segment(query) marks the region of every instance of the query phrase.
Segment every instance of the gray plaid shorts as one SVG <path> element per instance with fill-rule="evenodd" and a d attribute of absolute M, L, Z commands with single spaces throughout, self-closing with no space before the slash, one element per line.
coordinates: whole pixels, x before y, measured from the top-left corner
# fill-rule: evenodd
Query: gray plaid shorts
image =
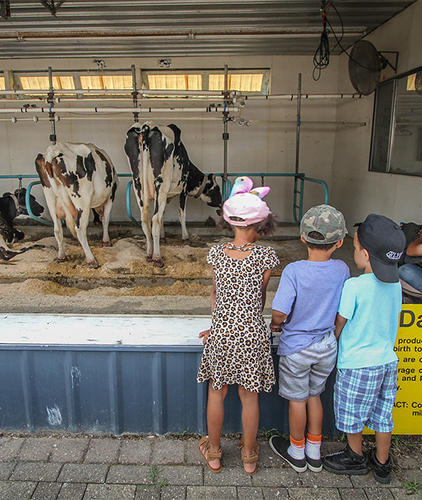
<path fill-rule="evenodd" d="M 311 397 L 319 396 L 325 389 L 326 381 L 334 368 L 336 363 L 337 353 L 337 340 L 333 332 L 329 332 L 320 340 L 300 351 L 291 355 L 285 356 L 280 356 L 279 363 L 279 389 L 278 394 L 285 399 L 292 401 L 304 401 Z"/>

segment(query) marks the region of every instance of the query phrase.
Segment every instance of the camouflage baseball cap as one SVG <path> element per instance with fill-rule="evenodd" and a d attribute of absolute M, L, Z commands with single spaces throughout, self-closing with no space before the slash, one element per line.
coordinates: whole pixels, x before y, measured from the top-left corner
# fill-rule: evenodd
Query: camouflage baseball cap
<path fill-rule="evenodd" d="M 333 244 L 344 238 L 347 233 L 347 231 L 343 214 L 330 205 L 323 204 L 310 208 L 303 216 L 300 226 L 300 234 L 307 242 L 315 244 Z M 309 233 L 314 231 L 319 233 L 325 238 L 321 240 L 315 239 L 309 236 Z"/>

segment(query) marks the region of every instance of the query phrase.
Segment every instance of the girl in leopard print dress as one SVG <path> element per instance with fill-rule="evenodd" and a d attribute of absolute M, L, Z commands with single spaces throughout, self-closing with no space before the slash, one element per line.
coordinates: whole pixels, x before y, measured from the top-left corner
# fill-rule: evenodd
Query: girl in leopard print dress
<path fill-rule="evenodd" d="M 260 391 L 270 392 L 276 381 L 270 348 L 269 335 L 262 313 L 265 304 L 266 292 L 272 269 L 280 263 L 274 249 L 255 244 L 261 235 L 270 235 L 275 228 L 275 220 L 263 198 L 270 188 L 253 188 L 252 180 L 246 177 L 236 179 L 229 199 L 223 204 L 223 218 L 234 231 L 234 241 L 214 246 L 210 249 L 207 260 L 213 269 L 213 288 L 211 294 L 212 320 L 210 329 L 199 334 L 205 344 L 197 379 L 199 383 L 209 381 L 207 413 L 208 436 L 203 437 L 198 444 L 199 450 L 211 471 L 216 473 L 222 470 L 220 441 L 224 418 L 224 401 L 230 384 L 237 384 L 242 406 L 243 438 L 241 442 L 241 456 L 245 471 L 251 475 L 256 472 L 259 449 L 256 441 L 259 419 L 258 395 Z"/>

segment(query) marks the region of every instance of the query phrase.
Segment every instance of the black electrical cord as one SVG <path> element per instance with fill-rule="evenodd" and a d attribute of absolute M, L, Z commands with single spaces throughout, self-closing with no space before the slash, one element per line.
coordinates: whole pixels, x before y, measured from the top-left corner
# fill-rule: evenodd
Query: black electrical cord
<path fill-rule="evenodd" d="M 314 55 L 313 60 L 314 67 L 313 74 L 313 78 L 316 82 L 321 77 L 321 71 L 326 68 L 329 64 L 330 54 L 329 42 L 328 37 L 328 33 L 325 24 L 322 32 L 319 45 Z"/>
<path fill-rule="evenodd" d="M 313 59 L 314 70 L 313 71 L 313 80 L 318 81 L 321 75 L 321 71 L 329 66 L 331 52 L 339 45 L 344 50 L 341 46 L 341 41 L 344 35 L 344 28 L 342 19 L 338 11 L 331 0 L 326 8 L 324 5 L 322 14 L 323 26 L 323 30 L 321 34 L 320 42 Z M 332 6 L 339 18 L 341 26 L 341 36 L 338 38 L 328 19 L 327 14 Z M 334 47 L 330 50 L 328 36 L 327 23 L 337 42 Z"/>

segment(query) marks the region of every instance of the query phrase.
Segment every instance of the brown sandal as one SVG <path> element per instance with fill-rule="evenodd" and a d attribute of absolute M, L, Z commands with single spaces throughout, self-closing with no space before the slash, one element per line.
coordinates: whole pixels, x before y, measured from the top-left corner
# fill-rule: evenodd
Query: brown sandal
<path fill-rule="evenodd" d="M 241 449 L 241 459 L 243 463 L 244 464 L 257 464 L 257 462 L 259 458 L 259 446 L 258 442 L 255 442 L 253 453 L 249 456 L 246 455 L 243 450 L 244 443 L 243 442 L 243 437 L 238 447 Z M 255 470 L 254 468 L 253 472 L 248 472 L 245 470 L 246 473 L 252 476 L 253 475 L 257 472 L 258 466 L 256 465 Z"/>
<path fill-rule="evenodd" d="M 210 448 L 210 443 L 209 436 L 203 436 L 198 443 L 198 448 L 208 467 L 212 473 L 219 473 L 222 469 L 221 462 L 219 468 L 214 468 L 210 466 L 209 462 L 217 459 L 221 460 L 222 456 L 222 451 L 221 446 L 217 452 L 212 451 Z"/>

